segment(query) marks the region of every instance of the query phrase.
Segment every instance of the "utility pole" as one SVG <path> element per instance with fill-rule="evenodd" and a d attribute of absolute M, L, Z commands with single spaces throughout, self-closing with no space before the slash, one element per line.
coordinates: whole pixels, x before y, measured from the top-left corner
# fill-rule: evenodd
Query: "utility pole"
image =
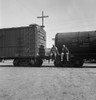
<path fill-rule="evenodd" d="M 50 17 L 48 16 L 44 16 L 44 12 L 42 10 L 42 16 L 38 16 L 37 18 L 42 18 L 42 27 L 46 27 L 44 25 L 44 18 Z"/>

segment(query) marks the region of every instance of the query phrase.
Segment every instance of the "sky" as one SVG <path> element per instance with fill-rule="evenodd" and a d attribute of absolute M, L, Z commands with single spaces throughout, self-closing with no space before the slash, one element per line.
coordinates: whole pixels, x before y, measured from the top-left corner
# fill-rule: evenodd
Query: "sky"
<path fill-rule="evenodd" d="M 0 28 L 17 27 L 23 26 L 27 26 L 27 25 L 35 23 L 41 25 L 41 19 L 37 19 L 37 16 L 41 16 L 43 10 L 44 12 L 44 14 L 50 16 L 44 20 L 45 30 L 47 34 L 47 45 L 48 49 L 50 46 L 51 48 L 54 43 L 55 42 L 51 39 L 54 38 L 55 38 L 56 33 L 63 32 L 72 32 L 77 31 L 77 32 L 81 31 L 85 31 L 96 30 L 96 0 L 0 0 Z"/>

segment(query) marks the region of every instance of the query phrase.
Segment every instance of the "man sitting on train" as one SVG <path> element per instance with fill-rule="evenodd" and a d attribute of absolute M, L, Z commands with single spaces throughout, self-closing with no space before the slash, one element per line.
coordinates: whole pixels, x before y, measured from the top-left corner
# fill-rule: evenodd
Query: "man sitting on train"
<path fill-rule="evenodd" d="M 54 44 L 50 51 L 50 55 L 52 58 L 52 60 L 55 60 L 56 59 L 56 55 L 59 53 L 57 48 Z"/>
<path fill-rule="evenodd" d="M 70 61 L 69 60 L 69 52 L 68 48 L 64 45 L 62 47 L 61 58 L 61 62 L 65 61 L 64 62 Z"/>

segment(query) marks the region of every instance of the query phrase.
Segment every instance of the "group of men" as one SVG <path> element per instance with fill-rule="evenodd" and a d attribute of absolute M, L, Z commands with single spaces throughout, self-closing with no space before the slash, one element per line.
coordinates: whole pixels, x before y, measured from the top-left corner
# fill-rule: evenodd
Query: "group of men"
<path fill-rule="evenodd" d="M 57 55 L 61 55 L 61 61 L 61 62 L 65 61 L 65 62 L 69 61 L 69 52 L 68 48 L 64 45 L 62 47 L 61 54 L 59 53 L 58 49 L 54 44 L 50 51 L 50 56 L 54 57 L 53 58 L 53 59 L 57 59 L 56 58 Z"/>

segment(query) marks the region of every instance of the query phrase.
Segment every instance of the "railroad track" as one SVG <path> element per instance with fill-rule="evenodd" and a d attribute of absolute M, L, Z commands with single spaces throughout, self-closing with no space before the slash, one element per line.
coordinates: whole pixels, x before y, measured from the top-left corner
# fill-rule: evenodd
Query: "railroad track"
<path fill-rule="evenodd" d="M 12 61 L 2 61 L 4 62 L 0 62 L 0 67 L 14 67 L 12 63 Z M 54 67 L 55 69 L 54 63 L 52 61 L 50 62 L 45 61 L 41 67 L 43 68 L 44 67 Z M 96 63 L 84 63 L 83 66 L 83 68 L 96 68 Z M 71 68 L 69 67 L 55 67 L 58 68 Z M 14 66 L 17 67 L 29 67 L 27 66 Z M 39 68 L 39 67 L 40 66 L 36 67 Z M 70 67 L 73 68 L 75 67 Z"/>

